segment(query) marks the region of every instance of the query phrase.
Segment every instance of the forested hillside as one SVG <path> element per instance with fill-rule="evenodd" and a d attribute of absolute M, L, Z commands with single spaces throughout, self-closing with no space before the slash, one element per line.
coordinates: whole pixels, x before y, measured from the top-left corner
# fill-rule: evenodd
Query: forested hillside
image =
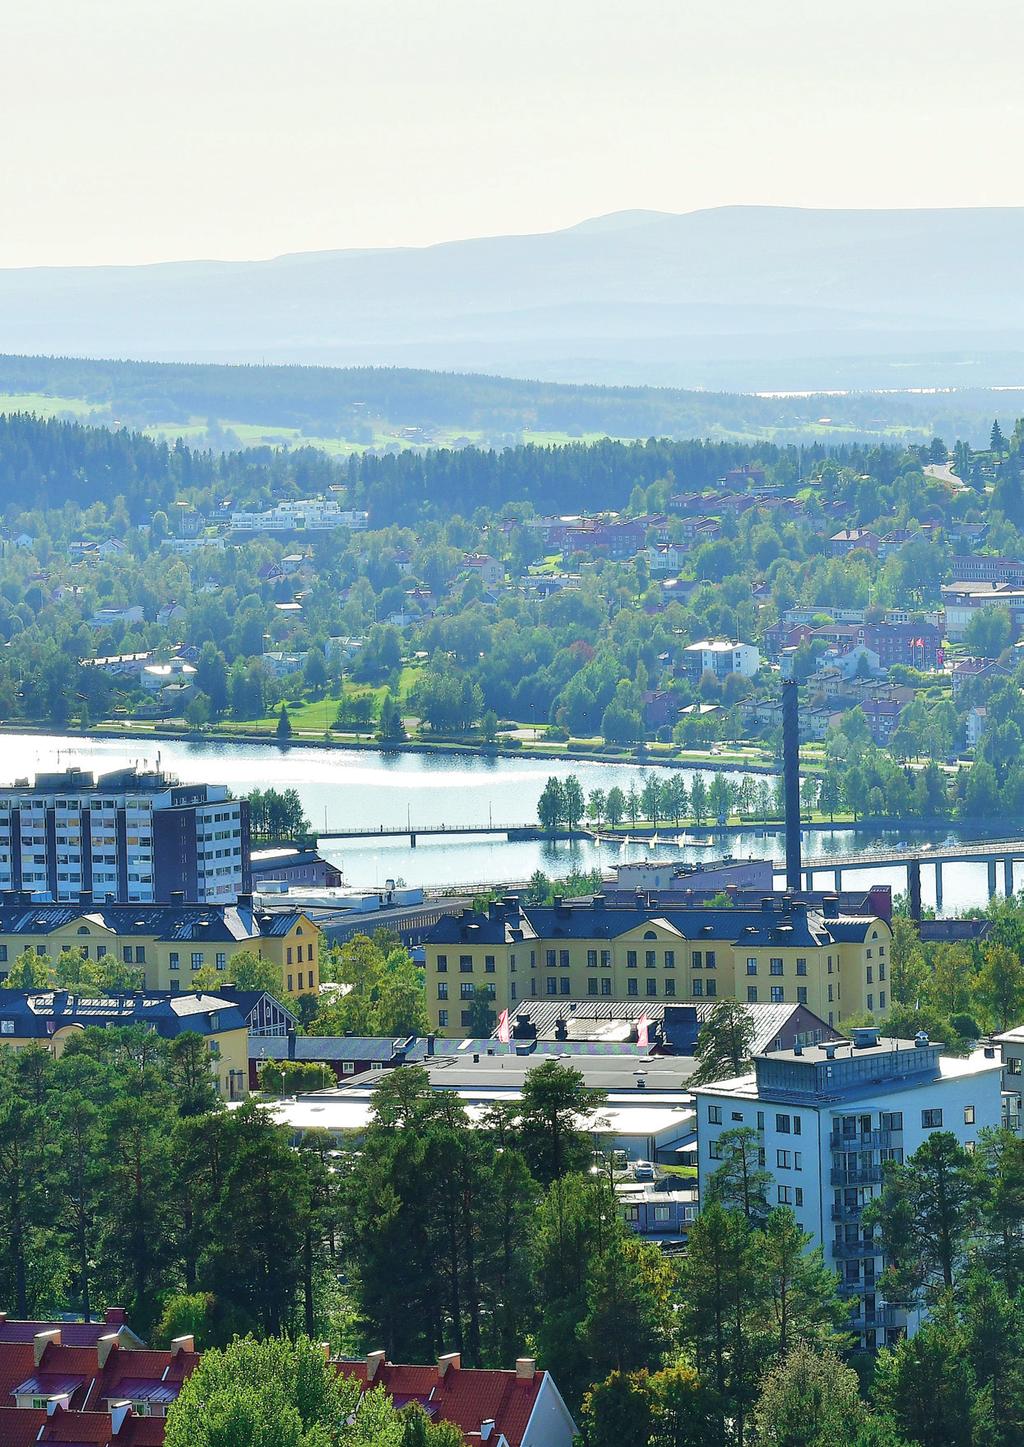
<path fill-rule="evenodd" d="M 471 448 L 333 460 L 314 447 L 284 453 L 268 447 L 223 454 L 195 451 L 180 443 L 170 446 L 126 429 L 114 430 L 17 414 L 0 417 L 0 506 L 25 509 L 112 502 L 121 495 L 133 521 L 145 521 L 153 510 L 187 499 L 205 510 L 231 504 L 238 508 L 269 503 L 273 493 L 299 497 L 335 484 L 348 485 L 351 504 L 369 510 L 373 526 L 460 513 L 468 518 L 477 508 L 498 509 L 511 502 L 531 502 L 539 512 L 621 508 L 633 489 L 669 477 L 681 487 L 703 487 L 731 468 L 762 459 L 797 480 L 829 454 L 843 465 L 860 466 L 880 477 L 892 476 L 900 453 L 895 449 L 752 446 L 694 441 L 605 442 L 564 447 L 521 446 L 500 451 Z"/>
<path fill-rule="evenodd" d="M 776 396 L 660 388 L 569 385 L 491 376 L 380 367 L 246 366 L 107 361 L 60 357 L 0 356 L 0 396 L 10 409 L 46 406 L 47 412 L 82 411 L 92 422 L 164 429 L 201 427 L 226 428 L 241 425 L 297 429 L 298 436 L 380 446 L 382 429 L 406 444 L 427 444 L 461 436 L 502 446 L 521 440 L 522 433 L 648 438 L 652 436 L 763 438 L 780 441 L 885 439 L 887 435 L 925 442 L 937 432 L 983 445 L 993 417 L 1005 407 L 1006 395 L 979 388 L 953 391 Z"/>

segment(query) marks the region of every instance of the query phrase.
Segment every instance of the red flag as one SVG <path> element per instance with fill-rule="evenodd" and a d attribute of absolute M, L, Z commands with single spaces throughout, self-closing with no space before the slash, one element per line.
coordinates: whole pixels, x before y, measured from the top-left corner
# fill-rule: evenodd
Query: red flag
<path fill-rule="evenodd" d="M 498 1038 L 501 1043 L 508 1044 L 510 1039 L 509 1013 L 507 1008 L 500 1013 L 498 1021 Z"/>
<path fill-rule="evenodd" d="M 644 1013 L 637 1021 L 638 1045 L 643 1048 L 649 1048 L 649 1027 L 652 1022 Z"/>

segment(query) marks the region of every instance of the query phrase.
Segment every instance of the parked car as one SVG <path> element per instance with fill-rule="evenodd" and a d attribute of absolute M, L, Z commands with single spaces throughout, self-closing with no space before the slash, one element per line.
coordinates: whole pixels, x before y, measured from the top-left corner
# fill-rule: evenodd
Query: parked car
<path fill-rule="evenodd" d="M 633 1169 L 633 1173 L 635 1181 L 653 1181 L 655 1178 L 655 1171 L 652 1162 L 640 1160 L 636 1162 Z"/>

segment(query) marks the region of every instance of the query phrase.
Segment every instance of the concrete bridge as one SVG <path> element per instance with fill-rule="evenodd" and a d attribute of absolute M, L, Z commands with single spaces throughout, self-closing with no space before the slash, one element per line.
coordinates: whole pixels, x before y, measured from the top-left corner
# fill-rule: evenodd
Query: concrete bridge
<path fill-rule="evenodd" d="M 808 858 L 801 861 L 806 889 L 811 890 L 814 873 L 832 873 L 836 892 L 840 891 L 843 870 L 862 869 L 875 865 L 887 867 L 906 867 L 908 892 L 913 900 L 915 892 L 919 895 L 922 866 L 932 866 L 935 872 L 935 894 L 937 907 L 941 909 L 943 890 L 943 865 L 957 863 L 984 863 L 987 867 L 988 894 L 991 899 L 997 892 L 999 865 L 1002 864 L 1004 893 L 1011 896 L 1014 892 L 1013 867 L 1015 860 L 1024 863 L 1024 838 L 951 843 L 930 847 L 909 845 L 871 849 L 841 857 L 833 855 Z M 775 875 L 785 875 L 785 867 L 777 864 L 773 867 Z"/>
<path fill-rule="evenodd" d="M 454 825 L 386 827 L 382 826 L 376 829 L 326 829 L 318 834 L 318 842 L 337 840 L 355 840 L 368 841 L 376 839 L 407 838 L 412 848 L 417 847 L 418 838 L 433 837 L 454 838 L 468 836 L 503 836 L 509 841 L 533 840 L 538 838 L 566 840 L 587 837 L 582 830 L 557 829 L 553 831 L 543 830 L 538 823 L 509 825 L 488 823 L 487 825 Z"/>

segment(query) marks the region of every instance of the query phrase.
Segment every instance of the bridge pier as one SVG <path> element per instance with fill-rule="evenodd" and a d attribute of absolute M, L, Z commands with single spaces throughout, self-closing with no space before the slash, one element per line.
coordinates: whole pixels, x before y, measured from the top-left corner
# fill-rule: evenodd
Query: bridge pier
<path fill-rule="evenodd" d="M 987 873 L 988 895 L 990 899 L 994 897 L 996 893 L 997 871 L 997 863 L 994 857 L 987 860 Z"/>
<path fill-rule="evenodd" d="M 911 859 L 907 865 L 907 881 L 910 917 L 915 921 L 920 922 L 922 915 L 921 886 L 921 865 L 919 859 Z M 936 862 L 936 893 L 939 894 L 941 889 L 939 872 L 941 867 Z"/>
<path fill-rule="evenodd" d="M 833 888 L 835 893 L 840 893 L 842 886 L 842 868 L 837 865 L 833 871 Z"/>
<path fill-rule="evenodd" d="M 417 838 L 415 832 L 410 831 L 409 840 L 410 838 L 410 848 L 417 848 Z"/>
<path fill-rule="evenodd" d="M 941 912 L 943 901 L 942 874 L 942 862 L 936 859 L 935 864 L 935 892 L 936 908 L 937 912 Z"/>
<path fill-rule="evenodd" d="M 814 891 L 813 878 L 814 872 L 811 868 L 804 871 L 804 887 L 807 892 Z"/>
<path fill-rule="evenodd" d="M 1007 857 L 1004 861 L 1004 892 L 1007 899 L 1012 898 L 1014 890 L 1013 866 L 1014 862 L 1012 857 Z"/>

